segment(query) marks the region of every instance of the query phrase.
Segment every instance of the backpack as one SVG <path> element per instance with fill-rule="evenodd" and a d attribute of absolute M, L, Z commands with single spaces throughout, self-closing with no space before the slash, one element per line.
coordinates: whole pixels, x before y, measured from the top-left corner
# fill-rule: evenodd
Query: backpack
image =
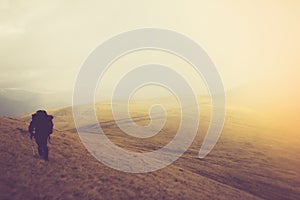
<path fill-rule="evenodd" d="M 53 130 L 53 117 L 52 115 L 48 115 L 46 111 L 42 110 L 38 110 L 35 114 L 32 115 L 32 120 L 30 124 L 28 129 L 31 134 L 31 137 L 37 134 L 42 134 L 45 136 L 49 137 L 50 140 L 50 134 L 52 134 Z"/>

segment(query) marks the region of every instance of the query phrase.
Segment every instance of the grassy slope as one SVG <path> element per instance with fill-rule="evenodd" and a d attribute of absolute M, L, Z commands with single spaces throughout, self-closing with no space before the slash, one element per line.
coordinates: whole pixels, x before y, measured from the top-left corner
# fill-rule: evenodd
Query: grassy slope
<path fill-rule="evenodd" d="M 160 199 L 164 198 L 177 199 L 285 199 L 299 199 L 300 195 L 299 167 L 300 139 L 295 129 L 287 129 L 269 116 L 247 109 L 228 106 L 226 121 L 220 140 L 213 151 L 203 161 L 197 158 L 198 152 L 207 128 L 210 114 L 208 105 L 202 104 L 200 129 L 194 142 L 187 152 L 179 159 L 171 165 L 161 170 L 145 174 L 128 174 L 111 169 L 100 163 L 89 154 L 82 145 L 75 131 L 70 108 L 49 111 L 55 116 L 56 128 L 60 130 L 54 133 L 50 147 L 50 162 L 46 163 L 38 159 L 32 157 L 31 143 L 26 132 L 26 124 L 21 121 L 3 118 L 0 119 L 1 139 L 1 195 L 15 199 L 21 199 L 26 194 L 28 198 L 39 197 L 60 198 L 97 199 L 102 198 L 106 199 L 151 198 Z M 136 152 L 150 151 L 165 144 L 174 134 L 178 127 L 178 115 L 171 105 L 168 120 L 164 129 L 159 135 L 146 140 L 140 140 L 125 136 L 112 120 L 109 104 L 99 104 L 99 119 L 104 126 L 104 131 L 113 142 L 122 147 Z M 136 105 L 132 115 L 138 124 L 147 124 L 149 120 L 142 117 L 148 112 L 144 102 Z M 23 117 L 27 122 L 31 117 Z"/>
<path fill-rule="evenodd" d="M 17 120 L 4 118 L 0 118 L 1 126 L 1 152 L 0 199 L 31 199 L 35 198 L 52 199 L 113 199 L 148 198 L 163 199 L 161 198 L 183 199 L 208 198 L 213 197 L 221 199 L 237 199 L 244 198 L 255 199 L 254 196 L 242 191 L 205 177 L 198 173 L 177 165 L 173 165 L 153 173 L 143 174 L 128 174 L 111 169 L 98 162 L 90 155 L 87 152 L 81 144 L 77 135 L 66 132 L 54 132 L 50 146 L 50 162 L 46 162 L 32 156 L 31 143 L 26 132 L 26 124 Z"/>

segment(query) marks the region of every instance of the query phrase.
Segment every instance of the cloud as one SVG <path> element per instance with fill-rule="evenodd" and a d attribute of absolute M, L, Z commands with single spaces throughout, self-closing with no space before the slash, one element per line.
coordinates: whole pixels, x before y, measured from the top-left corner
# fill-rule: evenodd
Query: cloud
<path fill-rule="evenodd" d="M 259 4 L 251 2 L 245 3 L 241 2 L 234 4 L 226 2 L 218 4 L 211 2 L 176 3 L 172 1 L 161 2 L 157 1 L 131 1 L 131 3 L 120 1 L 105 2 L 101 1 L 90 2 L 82 1 L 49 1 L 27 0 L 6 1 L 0 0 L 0 64 L 1 74 L 0 87 L 30 87 L 50 89 L 63 88 L 72 88 L 74 80 L 82 62 L 95 47 L 113 35 L 124 31 L 146 26 L 168 28 L 188 35 L 204 47 L 220 71 L 226 88 L 231 88 L 256 79 L 268 74 L 270 80 L 278 74 L 292 69 L 300 63 L 298 58 L 299 46 L 298 36 L 300 32 L 298 27 L 299 11 L 299 6 L 286 3 L 273 3 L 271 8 L 268 3 Z M 279 69 L 274 71 L 274 67 Z M 285 68 L 279 67 L 285 65 Z"/>
<path fill-rule="evenodd" d="M 0 37 L 6 36 L 10 36 L 14 35 L 13 36 L 17 35 L 24 34 L 25 30 L 24 28 L 12 25 L 13 24 L 9 24 L 7 25 L 0 25 Z"/>
<path fill-rule="evenodd" d="M 11 5 L 11 4 L 10 0 L 1 0 L 0 3 L 0 11 L 4 11 L 10 9 Z"/>

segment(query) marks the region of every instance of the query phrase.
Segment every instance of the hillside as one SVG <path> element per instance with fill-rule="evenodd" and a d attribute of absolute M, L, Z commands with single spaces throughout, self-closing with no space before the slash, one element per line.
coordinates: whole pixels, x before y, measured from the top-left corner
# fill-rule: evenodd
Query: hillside
<path fill-rule="evenodd" d="M 207 178 L 185 169 L 177 166 L 171 166 L 166 169 L 156 172 L 148 174 L 128 174 L 113 170 L 98 162 L 90 155 L 87 152 L 81 144 L 78 137 L 73 134 L 58 132 L 54 132 L 50 146 L 50 162 L 46 162 L 32 156 L 31 142 L 28 138 L 26 131 L 26 124 L 13 119 L 1 118 L 1 168 L 0 195 L 1 199 L 33 199 L 37 198 L 50 199 L 118 199 L 141 198 L 170 198 L 177 199 L 208 198 L 213 195 L 212 191 L 218 191 L 220 199 L 230 198 L 237 199 L 241 197 L 256 198 L 251 195 Z"/>
<path fill-rule="evenodd" d="M 59 109 L 48 112 L 55 116 L 55 131 L 51 139 L 49 163 L 32 156 L 32 144 L 26 131 L 27 123 L 19 120 L 8 118 L 0 118 L 1 145 L 0 150 L 0 199 L 299 199 L 300 193 L 299 166 L 300 141 L 296 131 L 284 130 L 278 125 L 272 128 L 269 121 L 265 121 L 263 116 L 249 110 L 229 108 L 223 133 L 218 143 L 212 152 L 204 159 L 198 159 L 198 152 L 206 130 L 209 117 L 208 106 L 202 109 L 201 125 L 196 139 L 187 152 L 170 166 L 154 172 L 143 174 L 130 174 L 114 170 L 102 164 L 86 151 L 77 134 L 72 121 L 72 113 L 70 108 Z M 99 104 L 100 108 L 99 119 L 104 125 L 104 131 L 112 141 L 123 148 L 138 152 L 151 151 L 164 144 L 170 139 L 177 128 L 178 116 L 173 109 L 163 130 L 166 134 L 162 134 L 146 140 L 136 140 L 126 137 L 111 119 L 111 112 L 109 104 Z M 132 117 L 140 124 L 146 124 L 150 121 L 143 116 L 148 109 L 143 109 L 144 103 L 136 104 Z M 26 115 L 21 119 L 28 122 L 31 118 Z"/>

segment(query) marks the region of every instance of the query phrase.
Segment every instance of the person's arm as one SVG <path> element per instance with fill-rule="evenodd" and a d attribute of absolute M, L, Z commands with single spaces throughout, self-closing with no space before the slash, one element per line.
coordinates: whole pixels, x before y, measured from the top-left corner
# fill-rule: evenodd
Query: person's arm
<path fill-rule="evenodd" d="M 52 119 L 53 121 L 53 116 L 52 115 L 48 115 L 49 119 L 49 134 L 52 134 L 53 130 L 53 122 Z"/>
<path fill-rule="evenodd" d="M 30 134 L 30 138 L 31 140 L 34 136 L 34 133 L 35 129 L 33 121 L 31 121 L 29 126 L 28 129 L 28 130 Z"/>

